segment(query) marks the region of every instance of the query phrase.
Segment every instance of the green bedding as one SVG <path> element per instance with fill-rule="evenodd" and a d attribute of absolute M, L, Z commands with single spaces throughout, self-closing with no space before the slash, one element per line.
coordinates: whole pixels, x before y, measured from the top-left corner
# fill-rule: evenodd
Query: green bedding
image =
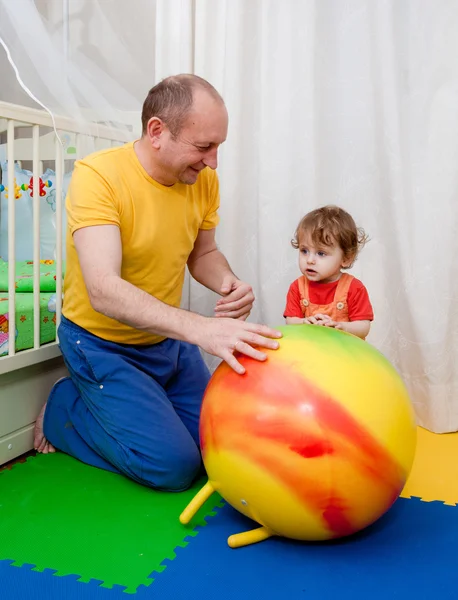
<path fill-rule="evenodd" d="M 15 343 L 16 351 L 33 348 L 34 344 L 33 319 L 33 293 L 16 293 L 16 320 Z M 40 293 L 40 343 L 43 344 L 54 341 L 56 336 L 56 298 L 55 293 Z M 0 356 L 7 354 L 9 345 L 9 314 L 8 310 L 9 306 L 8 298 L 0 293 Z"/>
<path fill-rule="evenodd" d="M 33 292 L 33 261 L 18 261 L 16 264 L 16 277 L 15 279 L 17 292 Z M 40 261 L 40 292 L 56 292 L 56 263 L 52 260 Z M 0 292 L 4 292 L 8 291 L 8 263 L 0 258 Z M 65 271 L 65 266 L 63 263 L 63 275 Z"/>

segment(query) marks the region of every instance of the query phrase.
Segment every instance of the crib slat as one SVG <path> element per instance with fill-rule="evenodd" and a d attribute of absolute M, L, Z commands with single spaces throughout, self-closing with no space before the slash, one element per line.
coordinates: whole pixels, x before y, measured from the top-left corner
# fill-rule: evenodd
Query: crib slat
<path fill-rule="evenodd" d="M 9 302 L 8 315 L 8 352 L 9 356 L 15 355 L 16 307 L 15 280 L 15 201 L 15 177 L 14 154 L 14 144 L 15 124 L 14 120 L 8 120 L 7 133 L 7 149 L 8 171 L 8 291 L 8 296 Z"/>
<path fill-rule="evenodd" d="M 80 150 L 81 146 L 81 141 L 80 143 L 81 138 L 81 134 L 77 133 L 75 136 L 75 146 L 76 152 L 75 159 L 78 160 L 82 158 L 82 155 Z"/>
<path fill-rule="evenodd" d="M 62 197 L 63 171 L 63 149 L 60 140 L 56 137 L 55 145 L 56 151 L 55 171 L 56 173 L 56 340 L 58 339 L 57 332 L 57 328 L 60 323 L 61 318 L 62 300 L 62 205 L 63 201 Z"/>
<path fill-rule="evenodd" d="M 34 302 L 33 307 L 34 337 L 34 348 L 40 348 L 40 327 L 41 323 L 40 312 L 40 216 L 39 171 L 40 167 L 39 144 L 39 126 L 34 124 L 32 132 L 32 142 L 33 146 L 32 150 L 33 162 L 33 283 L 33 298 Z"/>
<path fill-rule="evenodd" d="M 12 119 L 17 122 L 31 124 L 36 124 L 47 127 L 53 127 L 53 122 L 48 113 L 41 109 L 34 109 L 18 105 L 0 101 L 0 114 L 3 119 Z M 128 129 L 121 129 L 102 125 L 98 123 L 88 123 L 84 128 L 84 132 L 92 135 L 96 137 L 103 137 L 116 140 L 122 143 L 132 141 L 133 135 Z M 82 133 L 81 122 L 70 118 L 55 116 L 56 127 L 60 130 L 73 133 Z"/>

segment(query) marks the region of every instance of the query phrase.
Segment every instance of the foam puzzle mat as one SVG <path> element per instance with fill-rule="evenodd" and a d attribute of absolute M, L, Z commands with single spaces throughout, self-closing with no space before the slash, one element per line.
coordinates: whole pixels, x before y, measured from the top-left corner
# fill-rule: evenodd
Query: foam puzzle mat
<path fill-rule="evenodd" d="M 57 453 L 29 458 L 24 464 L 16 464 L 11 471 L 0 472 L 0 559 L 10 560 L 13 566 L 33 565 L 35 570 L 53 569 L 59 575 L 77 574 L 80 582 L 98 581 L 105 587 L 119 586 L 131 594 L 141 585 L 148 586 L 153 582 L 149 576 L 165 558 L 173 559 L 175 549 L 188 543 L 183 539 L 193 533 L 183 529 L 177 517 L 203 483 L 199 481 L 189 490 L 180 494 L 154 492 L 121 476 L 85 465 L 64 454 Z M 210 515 L 211 510 L 221 499 L 216 495 L 204 509 Z"/>
<path fill-rule="evenodd" d="M 456 567 L 458 548 L 458 434 L 435 435 L 419 428 L 418 448 L 412 473 L 401 497 L 386 515 L 371 527 L 348 539 L 311 545 L 275 538 L 234 551 L 227 546 L 227 535 L 248 529 L 253 524 L 214 495 L 187 528 L 180 525 L 177 517 L 204 481 L 196 482 L 192 489 L 180 494 L 159 493 L 142 487 L 120 476 L 89 467 L 61 454 L 34 457 L 8 471 L 0 472 L 0 599 L 5 600 L 70 600 L 129 599 L 191 600 L 205 598 L 223 600 L 278 600 L 351 598 L 356 600 L 370 598 L 455 598 L 458 593 L 458 571 Z"/>

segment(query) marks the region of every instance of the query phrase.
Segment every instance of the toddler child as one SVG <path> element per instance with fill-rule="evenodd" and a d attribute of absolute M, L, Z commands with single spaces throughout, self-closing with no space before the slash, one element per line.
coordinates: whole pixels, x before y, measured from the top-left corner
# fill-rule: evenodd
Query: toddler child
<path fill-rule="evenodd" d="M 299 266 L 302 276 L 294 281 L 289 288 L 284 315 L 287 324 L 305 323 L 337 328 L 353 334 L 363 339 L 368 335 L 373 317 L 373 311 L 367 291 L 362 282 L 341 270 L 351 268 L 360 250 L 368 240 L 364 230 L 358 228 L 350 214 L 336 206 L 324 206 L 309 213 L 302 218 L 296 230 L 292 246 L 299 250 Z"/>

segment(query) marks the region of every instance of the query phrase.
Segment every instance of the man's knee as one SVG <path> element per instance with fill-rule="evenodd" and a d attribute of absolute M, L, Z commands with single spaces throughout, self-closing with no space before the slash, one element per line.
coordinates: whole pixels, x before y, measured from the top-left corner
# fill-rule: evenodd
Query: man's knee
<path fill-rule="evenodd" d="M 163 472 L 158 483 L 158 488 L 167 491 L 174 491 L 179 492 L 189 488 L 198 475 L 202 465 L 200 452 L 195 444 L 193 450 L 189 451 L 167 465 L 168 469 Z"/>
<path fill-rule="evenodd" d="M 148 462 L 144 459 L 141 477 L 146 485 L 158 490 L 174 492 L 178 492 L 183 491 L 189 488 L 198 475 L 202 467 L 202 463 L 200 451 L 193 441 L 191 440 L 185 447 L 165 454 L 159 464 L 155 461 Z"/>

